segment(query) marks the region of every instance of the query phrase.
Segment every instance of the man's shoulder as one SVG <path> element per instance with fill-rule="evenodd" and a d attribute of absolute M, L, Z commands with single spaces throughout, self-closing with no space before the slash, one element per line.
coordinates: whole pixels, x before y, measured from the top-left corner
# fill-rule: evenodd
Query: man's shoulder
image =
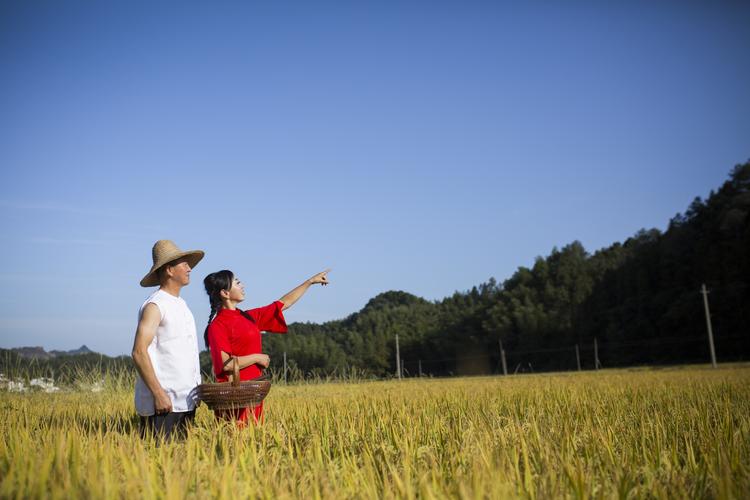
<path fill-rule="evenodd" d="M 166 293 L 159 289 L 157 289 L 148 296 L 142 304 L 139 310 L 139 318 L 141 316 L 147 307 L 151 304 L 158 308 L 162 320 L 167 311 L 168 307 L 168 302 L 164 296 Z"/>
<path fill-rule="evenodd" d="M 157 304 L 164 300 L 163 293 L 165 293 L 158 289 L 147 296 L 142 305 L 140 309 L 144 309 L 148 304 L 153 303 Z"/>

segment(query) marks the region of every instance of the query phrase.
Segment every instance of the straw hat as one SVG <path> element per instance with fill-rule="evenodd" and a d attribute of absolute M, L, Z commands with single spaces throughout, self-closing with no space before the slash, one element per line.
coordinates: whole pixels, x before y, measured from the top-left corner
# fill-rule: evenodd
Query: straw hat
<path fill-rule="evenodd" d="M 151 269 L 143 278 L 140 282 L 141 287 L 157 286 L 160 284 L 157 270 L 166 264 L 175 260 L 185 257 L 191 268 L 194 268 L 203 257 L 205 252 L 198 250 L 194 250 L 183 252 L 171 240 L 159 240 L 154 245 L 152 251 L 153 265 Z"/>

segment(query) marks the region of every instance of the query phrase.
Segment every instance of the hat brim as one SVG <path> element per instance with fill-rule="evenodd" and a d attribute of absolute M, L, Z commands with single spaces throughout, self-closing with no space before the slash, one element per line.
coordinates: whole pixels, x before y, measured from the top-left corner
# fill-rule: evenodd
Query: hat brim
<path fill-rule="evenodd" d="M 157 271 L 162 267 L 169 263 L 179 259 L 186 258 L 191 268 L 195 268 L 197 264 L 201 261 L 205 254 L 202 250 L 192 250 L 191 251 L 181 252 L 170 256 L 169 260 L 165 262 L 155 264 L 148 273 L 144 276 L 140 282 L 141 287 L 151 287 L 160 285 L 160 283 Z"/>

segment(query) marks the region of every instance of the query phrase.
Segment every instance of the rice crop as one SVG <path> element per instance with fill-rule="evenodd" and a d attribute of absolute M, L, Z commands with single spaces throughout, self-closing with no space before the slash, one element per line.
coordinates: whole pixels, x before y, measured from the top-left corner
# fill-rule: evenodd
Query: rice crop
<path fill-rule="evenodd" d="M 164 442 L 140 438 L 129 386 L 107 383 L 102 391 L 72 390 L 52 392 L 0 392 L 0 498 L 13 498 L 405 498 L 747 498 L 750 491 L 750 365 L 714 369 L 613 370 L 564 374 L 286 385 L 276 384 L 266 400 L 266 423 L 244 429 L 216 421 L 207 407 L 199 408 L 194 426 L 185 440 Z"/>

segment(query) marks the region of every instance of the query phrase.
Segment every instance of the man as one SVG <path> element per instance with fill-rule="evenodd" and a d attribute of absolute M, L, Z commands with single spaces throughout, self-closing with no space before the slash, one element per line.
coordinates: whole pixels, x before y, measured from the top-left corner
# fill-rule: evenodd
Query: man
<path fill-rule="evenodd" d="M 141 430 L 143 435 L 152 432 L 168 437 L 174 434 L 184 435 L 187 425 L 194 419 L 196 403 L 195 389 L 201 382 L 198 343 L 194 318 L 185 301 L 179 296 L 181 288 L 189 284 L 191 271 L 204 256 L 204 252 L 199 250 L 183 252 L 171 240 L 158 240 L 152 250 L 153 266 L 140 283 L 142 287 L 159 286 L 157 290 L 148 297 L 139 310 L 138 324 L 132 354 L 138 373 L 135 389 L 135 404 L 137 413 L 141 416 Z"/>

